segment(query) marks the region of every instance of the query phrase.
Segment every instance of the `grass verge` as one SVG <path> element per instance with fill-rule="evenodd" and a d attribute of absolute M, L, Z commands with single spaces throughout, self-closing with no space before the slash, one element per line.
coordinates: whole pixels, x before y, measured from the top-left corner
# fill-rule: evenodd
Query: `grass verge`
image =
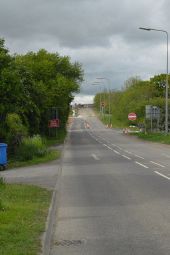
<path fill-rule="evenodd" d="M 57 137 L 45 137 L 45 142 L 47 146 L 51 146 L 60 144 L 64 143 L 65 138 L 67 134 L 67 131 L 64 129 L 60 129 L 62 130 L 58 130 Z"/>
<path fill-rule="evenodd" d="M 170 144 L 170 135 L 168 135 L 161 133 L 151 133 L 147 134 L 143 133 L 134 133 L 136 134 L 132 134 L 144 140 L 155 142 L 167 144 Z"/>
<path fill-rule="evenodd" d="M 1 188 L 0 186 L 0 192 L 2 199 L 3 197 L 2 204 L 3 207 L 0 211 L 0 255 L 36 255 L 40 252 L 41 248 L 41 242 L 40 237 L 45 228 L 45 224 L 48 212 L 48 210 L 51 198 L 51 192 L 41 188 L 33 186 L 17 185 L 5 184 L 5 187 Z"/>
<path fill-rule="evenodd" d="M 42 163 L 46 163 L 46 162 L 58 159 L 60 157 L 61 153 L 60 151 L 52 150 L 54 151 L 50 151 L 42 157 L 35 157 L 31 160 L 23 161 L 18 161 L 14 159 L 13 161 L 13 159 L 9 160 L 8 165 L 8 169 L 19 167 L 29 166 Z"/>

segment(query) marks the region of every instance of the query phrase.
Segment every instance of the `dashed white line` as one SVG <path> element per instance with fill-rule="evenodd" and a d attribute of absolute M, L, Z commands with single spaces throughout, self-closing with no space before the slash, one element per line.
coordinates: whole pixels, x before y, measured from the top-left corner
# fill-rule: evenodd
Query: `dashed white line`
<path fill-rule="evenodd" d="M 100 160 L 98 156 L 96 154 L 92 154 L 92 157 L 96 160 Z"/>
<path fill-rule="evenodd" d="M 133 155 L 141 159 L 145 159 L 144 158 L 136 154 Z"/>
<path fill-rule="evenodd" d="M 113 150 L 115 153 L 120 155 L 120 153 L 118 151 L 114 150 Z"/>
<path fill-rule="evenodd" d="M 155 173 L 169 180 L 170 180 L 170 177 L 168 177 L 165 175 L 157 171 L 154 171 Z"/>
<path fill-rule="evenodd" d="M 125 150 L 126 153 L 131 154 L 133 153 L 127 150 Z"/>
<path fill-rule="evenodd" d="M 120 155 L 123 157 L 129 160 L 131 160 L 131 158 L 129 158 L 129 157 L 125 155 Z"/>
<path fill-rule="evenodd" d="M 135 163 L 145 168 L 149 168 L 149 167 L 145 165 L 140 163 L 140 162 L 135 161 Z"/>
<path fill-rule="evenodd" d="M 151 163 L 161 167 L 164 168 L 165 166 L 160 164 L 153 161 L 150 161 Z"/>

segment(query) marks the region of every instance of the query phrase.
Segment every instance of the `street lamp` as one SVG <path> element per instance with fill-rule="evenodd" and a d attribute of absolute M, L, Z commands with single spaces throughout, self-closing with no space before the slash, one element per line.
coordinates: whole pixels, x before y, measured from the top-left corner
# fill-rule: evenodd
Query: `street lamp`
<path fill-rule="evenodd" d="M 96 85 L 100 86 L 101 84 L 101 82 L 93 82 L 92 85 Z M 101 114 L 101 86 L 100 88 L 100 107 L 99 108 Z"/>
<path fill-rule="evenodd" d="M 108 81 L 109 89 L 109 126 L 111 123 L 111 117 L 110 119 L 111 115 L 110 117 L 111 113 L 111 97 L 110 93 L 111 95 L 110 90 L 110 80 L 108 78 L 102 77 L 98 77 L 95 79 L 103 80 L 107 80 Z"/>
<path fill-rule="evenodd" d="M 165 133 L 168 134 L 168 32 L 165 30 L 163 30 L 151 28 L 140 27 L 139 29 L 147 31 L 151 31 L 162 32 L 166 34 L 167 42 L 167 55 L 166 66 L 167 64 L 166 71 L 166 86 L 165 101 Z"/>

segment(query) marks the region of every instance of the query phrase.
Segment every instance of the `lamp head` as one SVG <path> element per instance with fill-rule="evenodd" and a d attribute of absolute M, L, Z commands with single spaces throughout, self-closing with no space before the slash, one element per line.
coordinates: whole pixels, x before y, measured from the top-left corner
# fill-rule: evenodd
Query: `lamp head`
<path fill-rule="evenodd" d="M 148 31 L 152 31 L 151 30 L 150 28 L 140 27 L 139 28 L 139 29 Z"/>

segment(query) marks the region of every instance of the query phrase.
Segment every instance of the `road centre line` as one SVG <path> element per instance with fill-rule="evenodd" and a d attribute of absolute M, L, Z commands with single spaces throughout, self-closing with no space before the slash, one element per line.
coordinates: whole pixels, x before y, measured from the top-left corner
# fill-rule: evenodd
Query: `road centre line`
<path fill-rule="evenodd" d="M 160 164 L 153 161 L 150 161 L 151 163 L 159 166 L 163 168 L 166 166 Z"/>
<path fill-rule="evenodd" d="M 145 159 L 144 158 L 136 154 L 133 155 L 141 159 Z"/>
<path fill-rule="evenodd" d="M 94 159 L 96 160 L 100 160 L 98 156 L 95 154 L 91 154 Z"/>
<path fill-rule="evenodd" d="M 123 150 L 127 153 L 130 154 L 131 154 L 133 153 L 127 150 Z"/>
<path fill-rule="evenodd" d="M 118 151 L 114 150 L 113 150 L 115 153 L 120 155 L 120 153 Z"/>
<path fill-rule="evenodd" d="M 149 168 L 149 167 L 145 165 L 140 163 L 141 162 L 135 161 L 135 163 L 145 168 Z"/>
<path fill-rule="evenodd" d="M 169 180 L 170 180 L 170 177 L 167 177 L 166 175 L 159 173 L 161 172 L 155 171 L 154 170 L 155 173 Z"/>
<path fill-rule="evenodd" d="M 125 155 L 120 155 L 123 157 L 129 160 L 131 160 L 131 158 L 130 158 Z"/>

